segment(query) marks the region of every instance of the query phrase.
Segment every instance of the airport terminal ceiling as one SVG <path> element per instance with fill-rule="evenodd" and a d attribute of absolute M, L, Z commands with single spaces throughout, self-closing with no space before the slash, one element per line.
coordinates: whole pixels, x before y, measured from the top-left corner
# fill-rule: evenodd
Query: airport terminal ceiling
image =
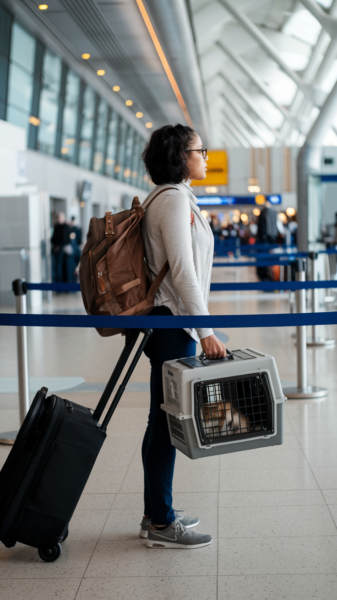
<path fill-rule="evenodd" d="M 148 134 L 144 124 L 151 123 L 155 127 L 174 122 L 192 123 L 207 145 L 214 148 L 235 146 L 256 147 L 279 145 L 302 145 L 337 77 L 337 44 L 331 37 L 336 30 L 337 0 L 235 0 L 111 0 L 49 0 L 47 10 L 41 11 L 36 0 L 6 0 L 7 6 L 36 30 L 44 40 L 53 40 L 63 46 L 65 55 L 89 75 L 99 79 L 116 103 L 125 109 L 125 102 L 130 99 L 133 104 L 127 107 L 129 118 L 143 128 L 144 136 Z M 326 145 L 337 145 L 337 138 L 334 124 L 325 139 Z M 81 54 L 90 54 L 90 58 L 84 61 Z M 111 90 L 114 86 L 121 87 L 116 93 Z M 99 71 L 105 71 L 104 76 L 96 76 Z"/>

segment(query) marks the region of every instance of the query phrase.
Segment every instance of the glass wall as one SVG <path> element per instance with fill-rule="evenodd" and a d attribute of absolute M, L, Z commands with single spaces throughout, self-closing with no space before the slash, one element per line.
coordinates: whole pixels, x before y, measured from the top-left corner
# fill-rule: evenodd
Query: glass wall
<path fill-rule="evenodd" d="M 63 113 L 62 130 L 61 149 L 60 151 L 62 158 L 75 164 L 77 155 L 77 135 L 79 116 L 80 81 L 79 77 L 72 71 L 69 70 L 66 77 L 65 94 L 65 100 Z"/>
<path fill-rule="evenodd" d="M 26 129 L 28 133 L 29 122 L 31 118 L 31 106 L 32 102 L 36 43 L 34 38 L 30 35 L 18 24 L 14 22 L 12 28 L 10 54 L 10 62 L 8 87 L 6 119 L 10 122 Z"/>
<path fill-rule="evenodd" d="M 140 156 L 146 140 L 110 106 L 54 53 L 15 20 L 14 16 L 0 3 L 0 118 L 26 129 L 28 147 L 70 162 L 103 175 L 149 190 L 151 186 Z"/>

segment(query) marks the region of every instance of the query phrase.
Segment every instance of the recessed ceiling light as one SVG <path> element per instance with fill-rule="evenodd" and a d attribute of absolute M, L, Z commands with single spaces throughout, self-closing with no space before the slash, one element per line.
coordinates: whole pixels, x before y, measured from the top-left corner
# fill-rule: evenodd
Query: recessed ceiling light
<path fill-rule="evenodd" d="M 143 117 L 143 113 L 141 112 L 137 112 L 136 115 L 137 118 L 142 118 Z"/>
<path fill-rule="evenodd" d="M 90 58 L 90 54 L 88 53 L 83 53 L 82 55 L 82 59 L 87 60 Z"/>
<path fill-rule="evenodd" d="M 125 104 L 128 106 L 132 106 L 133 105 L 133 101 L 131 100 L 126 100 Z"/>
<path fill-rule="evenodd" d="M 61 149 L 61 154 L 67 154 L 69 152 L 69 148 L 65 147 L 64 147 L 62 148 Z"/>
<path fill-rule="evenodd" d="M 37 7 L 41 10 L 46 10 L 48 9 L 48 5 L 46 4 L 41 4 Z"/>
<path fill-rule="evenodd" d="M 39 126 L 40 124 L 40 119 L 34 116 L 30 116 L 29 119 L 29 123 L 35 126 Z"/>
<path fill-rule="evenodd" d="M 97 75 L 102 76 L 105 74 L 105 70 L 101 69 L 97 71 Z"/>
<path fill-rule="evenodd" d="M 114 85 L 112 89 L 115 93 L 116 92 L 120 91 L 120 86 L 116 85 L 115 86 Z"/>
<path fill-rule="evenodd" d="M 145 128 L 152 128 L 153 126 L 154 125 L 150 122 L 147 122 L 145 126 L 147 127 Z"/>

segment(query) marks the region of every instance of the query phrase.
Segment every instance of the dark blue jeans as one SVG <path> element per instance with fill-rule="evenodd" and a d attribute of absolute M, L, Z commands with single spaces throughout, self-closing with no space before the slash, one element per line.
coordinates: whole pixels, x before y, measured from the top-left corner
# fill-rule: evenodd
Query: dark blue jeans
<path fill-rule="evenodd" d="M 166 414 L 160 407 L 164 400 L 163 396 L 162 365 L 165 361 L 190 356 L 195 356 L 196 350 L 196 342 L 182 329 L 155 329 L 145 349 L 146 356 L 150 359 L 151 367 L 151 378 L 150 382 L 151 398 L 150 410 L 147 428 L 145 434 L 142 447 L 142 455 L 144 471 L 144 495 L 145 509 L 144 514 L 151 517 L 152 523 L 159 525 L 169 524 L 175 520 L 175 516 L 172 506 L 172 487 L 176 450 L 171 444 Z M 164 306 L 153 308 L 151 315 L 172 315 L 171 310 Z"/>

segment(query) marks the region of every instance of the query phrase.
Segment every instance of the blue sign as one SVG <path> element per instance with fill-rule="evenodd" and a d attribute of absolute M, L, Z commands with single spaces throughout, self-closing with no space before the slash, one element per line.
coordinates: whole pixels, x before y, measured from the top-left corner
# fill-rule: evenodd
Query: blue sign
<path fill-rule="evenodd" d="M 248 205 L 246 204 L 256 205 L 255 196 L 197 196 L 197 203 L 199 206 L 232 205 Z M 265 195 L 266 200 L 268 200 L 271 204 L 276 205 L 281 204 L 281 195 Z"/>

